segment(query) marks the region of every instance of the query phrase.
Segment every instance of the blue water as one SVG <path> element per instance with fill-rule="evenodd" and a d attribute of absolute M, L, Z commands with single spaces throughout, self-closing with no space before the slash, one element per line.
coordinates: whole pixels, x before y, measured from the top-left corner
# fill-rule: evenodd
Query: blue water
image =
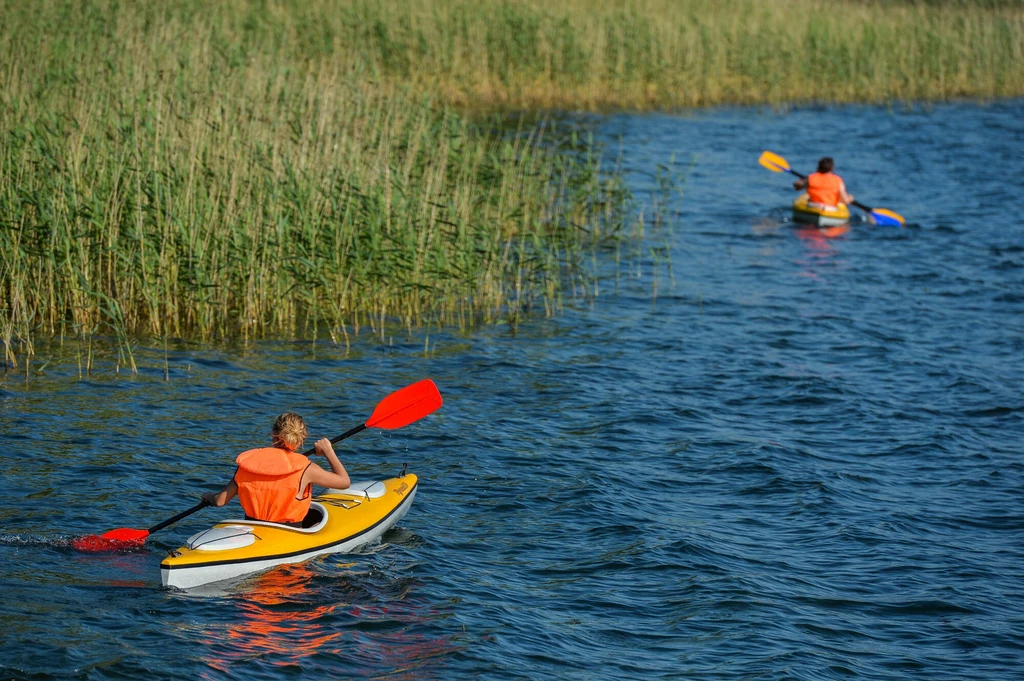
<path fill-rule="evenodd" d="M 4 440 L 0 546 L 0 678 L 181 679 L 385 678 L 390 679 L 1019 679 L 1024 661 L 1024 235 L 1018 205 L 1024 166 L 1024 102 L 885 109 L 716 110 L 688 115 L 581 117 L 576 122 L 612 142 L 641 201 L 655 200 L 655 168 L 674 154 L 684 193 L 668 196 L 669 225 L 647 231 L 651 244 L 669 244 L 671 258 L 627 248 L 596 299 L 571 301 L 557 318 L 534 317 L 513 333 L 505 326 L 376 342 L 364 335 L 350 351 L 324 343 L 269 343 L 212 350 L 189 346 L 138 349 L 139 375 L 117 374 L 109 356 L 92 377 L 80 379 L 73 351 L 32 375 L 9 374 L 0 381 L 0 432 Z M 387 392 L 429 375 L 446 398 L 444 409 L 401 431 L 366 431 L 338 447 L 354 479 L 391 477 L 407 462 L 422 482 L 410 514 L 378 545 L 191 594 L 160 589 L 158 564 L 166 551 L 228 512 L 207 509 L 153 536 L 139 552 L 110 555 L 80 554 L 66 547 L 68 537 L 120 527 L 146 527 L 190 506 L 231 474 L 234 453 L 263 442 L 275 414 L 291 408 L 305 415 L 314 434 L 334 436 L 361 422 Z M 804 173 L 826 152 L 859 200 L 905 214 L 910 226 L 896 231 L 858 223 L 845 235 L 830 240 L 788 221 L 789 178 L 769 173 L 755 163 L 764 148 L 780 153 Z"/>

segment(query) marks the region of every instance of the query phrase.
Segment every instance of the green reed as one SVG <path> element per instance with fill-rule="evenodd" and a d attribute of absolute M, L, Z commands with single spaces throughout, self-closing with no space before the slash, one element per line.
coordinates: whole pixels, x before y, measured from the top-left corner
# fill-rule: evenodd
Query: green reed
<path fill-rule="evenodd" d="M 166 3 L 0 2 L 0 207 L 0 332 L 7 364 L 31 353 L 34 336 L 113 334 L 122 348 L 119 366 L 134 367 L 132 340 L 141 336 L 207 339 L 329 333 L 340 341 L 364 326 L 382 334 L 386 323 L 468 326 L 500 320 L 513 322 L 531 305 L 557 310 L 565 285 L 586 286 L 585 253 L 603 238 L 617 238 L 629 224 L 630 197 L 616 177 L 603 172 L 592 144 L 551 138 L 552 125 L 532 125 L 516 132 L 468 120 L 424 96 L 376 78 L 318 32 L 332 28 L 304 4 L 172 2 Z"/>
<path fill-rule="evenodd" d="M 416 4 L 361 0 L 336 4 L 312 3 L 318 14 L 319 35 L 377 76 L 442 93 L 446 100 L 475 107 L 668 108 L 728 103 L 865 102 L 1024 95 L 1024 4 L 1018 0 L 939 0 L 911 2 L 888 0 L 569 0 L 425 0 Z"/>

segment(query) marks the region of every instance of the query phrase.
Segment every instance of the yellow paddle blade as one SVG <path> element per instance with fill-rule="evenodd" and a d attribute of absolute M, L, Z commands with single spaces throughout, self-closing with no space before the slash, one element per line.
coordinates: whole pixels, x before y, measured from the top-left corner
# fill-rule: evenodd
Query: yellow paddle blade
<path fill-rule="evenodd" d="M 884 216 L 883 220 L 880 220 L 880 222 L 887 218 L 902 226 L 905 224 L 905 219 L 897 213 L 891 210 L 883 208 L 874 208 L 871 212 L 873 216 L 875 216 L 877 221 L 879 216 Z M 886 224 L 890 224 L 886 220 Z"/>
<path fill-rule="evenodd" d="M 759 158 L 759 163 L 764 167 L 774 172 L 788 172 L 790 169 L 788 162 L 782 157 L 769 151 L 764 151 Z"/>

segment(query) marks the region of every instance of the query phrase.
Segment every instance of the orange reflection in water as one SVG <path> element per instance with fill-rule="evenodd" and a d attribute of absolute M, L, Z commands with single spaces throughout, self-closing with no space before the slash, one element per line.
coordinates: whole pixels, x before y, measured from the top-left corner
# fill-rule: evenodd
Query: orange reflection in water
<path fill-rule="evenodd" d="M 446 638 L 431 639 L 405 631 L 408 627 L 429 619 L 411 610 L 411 606 L 401 600 L 373 605 L 360 605 L 337 600 L 338 592 L 325 583 L 322 575 L 307 564 L 297 564 L 277 568 L 254 578 L 224 606 L 238 608 L 230 615 L 234 621 L 224 628 L 216 627 L 216 639 L 205 641 L 211 653 L 207 662 L 210 668 L 219 672 L 238 672 L 240 663 L 276 666 L 296 666 L 312 655 L 334 655 L 350 664 L 372 660 L 373 667 L 387 671 L 389 679 L 422 678 L 422 667 L 433 659 L 445 657 L 459 647 Z M 398 628 L 370 632 L 351 626 L 354 620 L 398 622 Z M 313 666 L 330 666 L 330 657 L 324 657 Z"/>
<path fill-rule="evenodd" d="M 821 228 L 814 226 L 801 226 L 796 231 L 797 236 L 807 248 L 805 256 L 797 261 L 803 267 L 797 275 L 813 279 L 817 279 L 824 273 L 823 266 L 839 267 L 841 263 L 836 258 L 840 252 L 835 243 L 836 239 L 843 236 L 849 232 L 851 226 L 847 223 L 839 226 Z"/>
<path fill-rule="evenodd" d="M 233 614 L 238 620 L 220 632 L 219 640 L 210 642 L 220 655 L 208 661 L 211 667 L 224 672 L 236 661 L 273 655 L 282 656 L 288 665 L 314 653 L 334 648 L 336 643 L 343 635 L 342 631 L 325 628 L 321 622 L 336 610 L 347 607 L 346 603 L 330 603 L 315 605 L 309 602 L 310 584 L 317 574 L 307 565 L 299 564 L 275 569 L 256 577 L 239 597 L 230 602 L 238 610 Z"/>
<path fill-rule="evenodd" d="M 806 242 L 813 247 L 819 246 L 829 248 L 828 243 L 829 240 L 842 236 L 849 232 L 850 228 L 849 223 L 837 226 L 820 228 L 812 226 L 798 228 L 797 233 L 798 237 Z"/>

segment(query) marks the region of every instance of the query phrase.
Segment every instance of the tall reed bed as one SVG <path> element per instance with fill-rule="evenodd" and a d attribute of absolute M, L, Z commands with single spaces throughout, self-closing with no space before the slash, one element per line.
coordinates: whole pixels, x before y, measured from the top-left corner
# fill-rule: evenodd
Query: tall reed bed
<path fill-rule="evenodd" d="M 604 108 L 669 108 L 727 103 L 838 102 L 1024 96 L 1024 4 L 1018 0 L 944 0 L 901 2 L 897 0 L 616 0 L 424 0 L 420 2 L 355 1 L 340 3 L 311 2 L 308 10 L 318 16 L 316 38 L 352 56 L 378 77 L 414 83 L 422 90 L 440 91 L 447 101 L 473 106 Z"/>
<path fill-rule="evenodd" d="M 336 51 L 355 48 L 320 34 L 332 25 L 302 4 L 45 2 L 0 4 L 0 324 L 6 362 L 12 365 L 36 335 L 115 333 L 126 349 L 139 336 L 211 339 L 329 332 L 339 339 L 364 325 L 379 330 L 387 323 L 463 325 L 516 318 L 529 304 L 557 308 L 566 280 L 584 284 L 584 253 L 603 235 L 613 237 L 626 227 L 630 198 L 616 178 L 603 172 L 590 144 L 551 139 L 551 126 L 531 125 L 514 133 L 476 123 L 364 70 L 366 65 Z"/>

